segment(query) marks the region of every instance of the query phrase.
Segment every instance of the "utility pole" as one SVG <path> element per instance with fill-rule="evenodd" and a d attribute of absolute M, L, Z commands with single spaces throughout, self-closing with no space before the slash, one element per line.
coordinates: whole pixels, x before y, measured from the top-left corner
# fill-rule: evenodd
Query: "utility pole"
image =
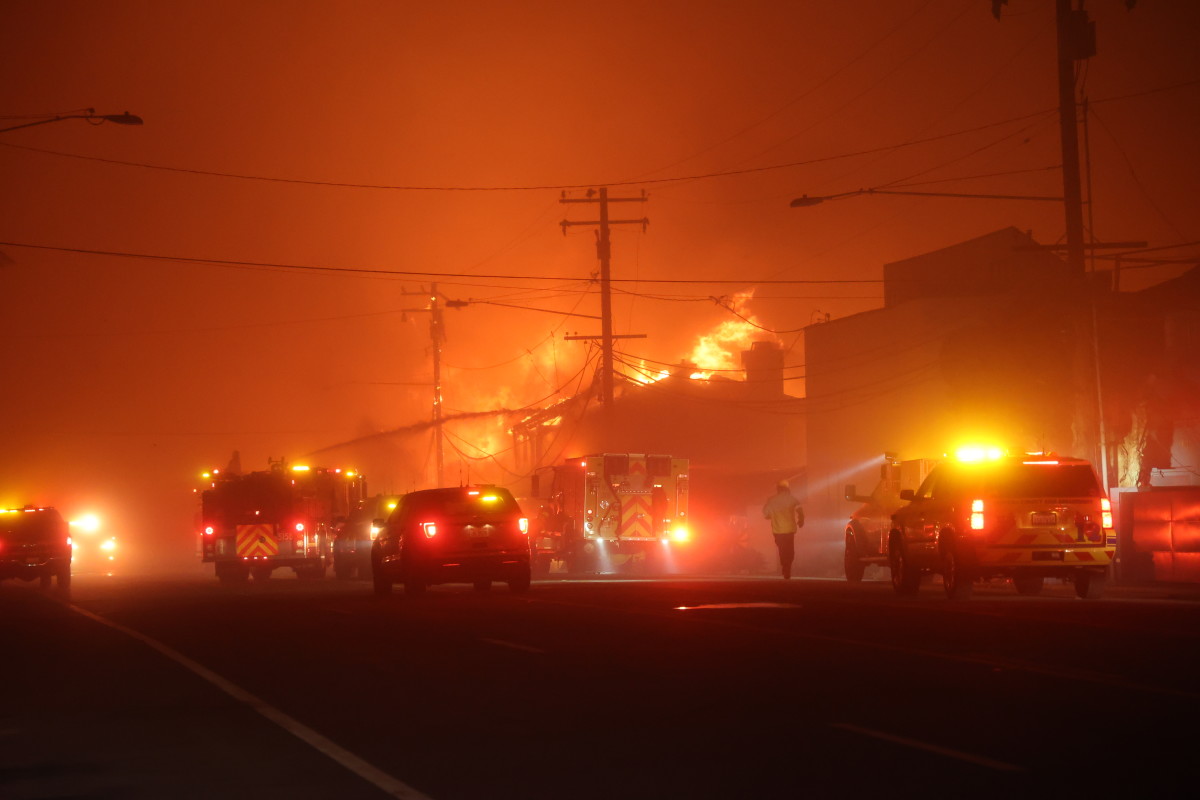
<path fill-rule="evenodd" d="M 432 408 L 433 428 L 435 440 L 436 478 L 438 488 L 443 485 L 444 470 L 443 405 L 441 373 L 441 350 L 446 337 L 442 309 L 436 283 L 431 283 L 429 295 L 429 306 L 422 308 L 410 308 L 402 309 L 403 313 L 412 312 L 430 312 L 430 336 L 432 348 L 433 374 L 433 399 Z M 447 300 L 446 306 L 455 308 L 467 305 L 467 301 L 455 300 Z"/>
<path fill-rule="evenodd" d="M 589 189 L 585 198 L 567 198 L 564 193 L 559 203 L 599 203 L 599 219 L 595 221 L 572 221 L 564 219 L 559 223 L 565 236 L 568 226 L 585 225 L 598 225 L 597 250 L 600 264 L 602 335 L 602 360 L 601 371 L 602 403 L 610 409 L 613 401 L 613 334 L 612 329 L 610 261 L 611 257 L 610 226 L 624 224 L 640 224 L 644 233 L 649 223 L 648 218 L 610 220 L 608 206 L 610 202 L 644 202 L 648 199 L 644 191 L 640 197 L 609 197 L 607 187 L 599 187 L 598 197 L 593 197 L 598 191 Z"/>
<path fill-rule="evenodd" d="M 1085 273 L 1083 217 L 1076 93 L 1076 62 L 1085 60 L 1096 53 L 1095 28 L 1084 9 L 1072 10 L 1072 0 L 1056 0 L 1057 55 L 1063 186 L 1068 267 L 1073 277 L 1082 278 Z"/>

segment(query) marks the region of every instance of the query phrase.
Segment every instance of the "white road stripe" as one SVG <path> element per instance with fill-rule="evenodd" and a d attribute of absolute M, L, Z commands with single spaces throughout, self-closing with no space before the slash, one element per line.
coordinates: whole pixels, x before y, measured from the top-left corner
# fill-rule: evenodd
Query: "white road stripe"
<path fill-rule="evenodd" d="M 152 638 L 74 605 L 67 605 L 74 611 L 94 621 L 121 632 L 143 643 L 187 669 L 343 766 L 389 795 L 402 800 L 431 800 L 428 796 L 386 773 L 293 718 L 200 664 Z"/>
<path fill-rule="evenodd" d="M 546 651 L 535 647 L 502 640 L 487 638 L 481 638 L 480 641 L 491 644 L 507 648 L 538 654 L 545 654 Z"/>
<path fill-rule="evenodd" d="M 831 723 L 832 727 L 898 744 L 967 762 L 999 771 L 1016 772 L 1026 771 L 1024 767 L 1011 764 L 917 740 L 906 738 L 845 723 Z"/>

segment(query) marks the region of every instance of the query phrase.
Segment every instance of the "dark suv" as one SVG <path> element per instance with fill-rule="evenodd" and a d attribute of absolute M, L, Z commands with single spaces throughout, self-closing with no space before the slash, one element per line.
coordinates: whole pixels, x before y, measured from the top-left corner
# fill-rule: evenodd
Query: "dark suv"
<path fill-rule="evenodd" d="M 377 519 L 376 524 L 381 530 L 372 547 L 371 558 L 374 591 L 381 595 L 390 593 L 394 583 L 403 583 L 407 594 L 420 595 L 429 585 L 455 582 L 472 583 L 477 591 L 488 591 L 495 580 L 506 581 L 513 592 L 527 591 L 531 582 L 528 521 L 508 490 L 484 485 L 418 491 L 403 495 L 386 521 Z"/>
<path fill-rule="evenodd" d="M 27 507 L 19 509 L 0 510 L 0 578 L 40 579 L 42 588 L 50 588 L 52 579 L 57 579 L 57 589 L 65 592 L 70 587 L 72 547 L 68 524 L 57 510 L 51 507 Z"/>
<path fill-rule="evenodd" d="M 936 466 L 916 491 L 902 490 L 900 497 L 910 502 L 892 515 L 889 550 L 892 583 L 898 594 L 916 594 L 923 573 L 940 572 L 947 597 L 966 598 L 975 579 L 1008 578 L 1021 594 L 1038 594 L 1047 576 L 1071 579 L 1079 598 L 1096 597 L 1102 592 L 1107 569 L 1114 558 L 1116 539 L 1111 506 L 1090 463 L 1081 459 L 1038 454 L 1016 458 L 1007 457 L 976 462 L 947 461 Z"/>

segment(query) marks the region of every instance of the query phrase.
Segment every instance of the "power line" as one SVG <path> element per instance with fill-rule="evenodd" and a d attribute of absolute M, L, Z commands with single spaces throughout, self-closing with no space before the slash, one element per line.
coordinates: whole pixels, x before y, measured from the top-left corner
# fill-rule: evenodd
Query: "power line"
<path fill-rule="evenodd" d="M 371 269 L 355 267 L 335 267 L 324 265 L 303 265 L 287 263 L 220 259 L 64 247 L 8 241 L 0 241 L 1 246 L 68 253 L 242 268 L 334 273 L 351 275 L 401 276 L 436 278 L 440 281 L 443 277 L 569 282 L 578 282 L 578 278 L 534 275 L 500 274 L 473 275 L 468 273 Z M 611 282 L 706 285 L 744 285 L 748 284 L 781 285 L 875 284 L 884 283 L 883 279 L 787 279 L 783 280 L 727 279 L 673 279 L 640 277 L 631 279 L 611 278 Z"/>

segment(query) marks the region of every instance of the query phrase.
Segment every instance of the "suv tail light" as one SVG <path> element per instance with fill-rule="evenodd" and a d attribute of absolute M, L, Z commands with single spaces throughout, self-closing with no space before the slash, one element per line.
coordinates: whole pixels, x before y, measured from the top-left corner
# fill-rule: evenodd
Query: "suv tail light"
<path fill-rule="evenodd" d="M 435 537 L 437 533 L 437 525 L 433 522 L 425 522 L 420 524 L 426 539 L 431 539 Z"/>
<path fill-rule="evenodd" d="M 981 499 L 973 499 L 971 505 L 970 524 L 970 528 L 976 531 L 980 531 L 984 529 L 984 501 Z"/>
<path fill-rule="evenodd" d="M 1101 504 L 1102 528 L 1108 530 L 1113 529 L 1113 519 L 1111 505 L 1111 501 L 1106 497 L 1101 499 Z"/>
<path fill-rule="evenodd" d="M 522 534 L 528 534 L 529 527 L 529 523 L 528 518 L 523 517 L 518 519 L 518 528 Z"/>

